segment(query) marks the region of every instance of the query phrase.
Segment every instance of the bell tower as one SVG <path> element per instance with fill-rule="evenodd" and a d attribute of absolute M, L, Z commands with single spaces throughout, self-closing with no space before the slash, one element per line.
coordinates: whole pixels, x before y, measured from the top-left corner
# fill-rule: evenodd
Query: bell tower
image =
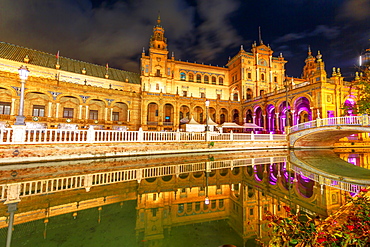
<path fill-rule="evenodd" d="M 164 36 L 164 29 L 161 25 L 161 21 L 160 16 L 158 16 L 157 23 L 157 24 L 153 29 L 153 35 L 151 36 L 150 43 L 150 50 L 154 51 L 155 49 L 155 52 L 162 51 L 164 55 L 165 54 L 168 54 L 167 47 L 167 40 Z"/>
<path fill-rule="evenodd" d="M 302 78 L 307 80 L 309 81 L 312 76 L 315 72 L 316 69 L 315 58 L 312 54 L 310 46 L 308 48 L 308 55 L 305 61 L 305 65 L 303 69 L 303 71 Z"/>
<path fill-rule="evenodd" d="M 166 67 L 166 64 L 168 56 L 167 44 L 167 40 L 164 36 L 165 29 L 161 26 L 161 21 L 160 16 L 158 16 L 157 23 L 157 24 L 153 29 L 153 33 L 150 39 L 150 42 L 149 55 L 151 63 L 150 65 L 151 75 L 157 77 L 165 77 L 166 75 L 165 71 Z"/>

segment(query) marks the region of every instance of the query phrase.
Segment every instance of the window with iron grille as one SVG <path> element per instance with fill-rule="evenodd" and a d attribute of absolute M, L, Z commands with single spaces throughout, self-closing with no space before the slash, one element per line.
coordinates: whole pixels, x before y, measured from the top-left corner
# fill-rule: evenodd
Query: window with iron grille
<path fill-rule="evenodd" d="M 63 118 L 73 118 L 74 109 L 72 108 L 64 108 L 63 111 Z"/>
<path fill-rule="evenodd" d="M 43 105 L 33 105 L 33 109 L 32 114 L 33 112 L 32 116 L 39 117 L 44 117 L 45 115 L 45 106 Z"/>
<path fill-rule="evenodd" d="M 6 115 L 10 115 L 11 105 L 11 103 L 5 102 L 0 102 L 0 114 Z"/>
<path fill-rule="evenodd" d="M 98 120 L 98 110 L 90 110 L 89 113 L 89 119 L 96 120 Z"/>

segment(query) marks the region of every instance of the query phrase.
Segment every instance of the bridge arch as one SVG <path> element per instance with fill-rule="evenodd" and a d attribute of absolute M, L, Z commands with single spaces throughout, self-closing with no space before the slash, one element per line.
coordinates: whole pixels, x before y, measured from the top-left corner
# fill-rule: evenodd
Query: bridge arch
<path fill-rule="evenodd" d="M 358 133 L 370 132 L 370 120 L 368 115 L 364 115 L 360 116 L 354 116 L 338 117 L 319 119 L 321 118 L 316 119 L 316 120 L 303 123 L 293 126 L 290 129 L 288 137 L 290 147 L 298 148 L 323 147 L 332 147 L 339 139 Z"/>

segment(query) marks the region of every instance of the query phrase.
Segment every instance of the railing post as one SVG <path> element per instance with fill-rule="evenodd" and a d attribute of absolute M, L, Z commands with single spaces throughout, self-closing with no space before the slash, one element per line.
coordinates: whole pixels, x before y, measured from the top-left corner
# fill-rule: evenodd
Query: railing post
<path fill-rule="evenodd" d="M 178 143 L 180 140 L 180 136 L 181 134 L 178 128 L 177 131 L 175 133 L 176 136 L 175 139 Z"/>
<path fill-rule="evenodd" d="M 270 135 L 270 141 L 274 140 L 273 139 L 273 135 L 271 131 L 269 135 Z"/>
<path fill-rule="evenodd" d="M 138 140 L 136 141 L 141 142 L 142 142 L 144 138 L 143 139 L 144 132 L 143 134 L 143 130 L 141 126 L 138 131 Z"/>
<path fill-rule="evenodd" d="M 7 185 L 7 189 L 6 202 L 5 200 L 4 204 L 16 203 L 22 201 L 20 200 L 21 184 L 19 183 L 15 183 L 13 184 L 9 184 Z"/>
<path fill-rule="evenodd" d="M 320 122 L 321 119 L 320 118 L 316 118 L 316 127 L 321 127 L 321 120 Z"/>
<path fill-rule="evenodd" d="M 92 186 L 93 178 L 91 174 L 87 174 L 89 175 L 85 175 L 84 180 L 84 187 L 87 193 L 88 192 L 89 192 Z"/>
<path fill-rule="evenodd" d="M 252 131 L 251 134 L 251 141 L 254 141 L 255 140 L 254 131 Z"/>
<path fill-rule="evenodd" d="M 26 125 L 12 125 L 13 132 L 12 133 L 12 142 L 14 143 L 21 144 L 25 143 L 26 137 Z"/>
<path fill-rule="evenodd" d="M 234 139 L 234 135 L 232 129 L 230 132 L 230 141 L 233 141 Z"/>
<path fill-rule="evenodd" d="M 94 127 L 90 125 L 90 126 L 87 132 L 87 142 L 91 143 L 95 141 L 95 132 Z"/>
<path fill-rule="evenodd" d="M 205 140 L 207 143 L 210 142 L 210 131 L 206 131 L 205 134 Z"/>
<path fill-rule="evenodd" d="M 139 184 L 141 182 L 143 175 L 143 169 L 140 169 L 136 170 L 136 178 Z"/>
<path fill-rule="evenodd" d="M 362 116 L 362 120 L 361 123 L 362 121 L 362 126 L 368 126 L 369 124 L 369 116 L 367 114 L 363 114 Z"/>

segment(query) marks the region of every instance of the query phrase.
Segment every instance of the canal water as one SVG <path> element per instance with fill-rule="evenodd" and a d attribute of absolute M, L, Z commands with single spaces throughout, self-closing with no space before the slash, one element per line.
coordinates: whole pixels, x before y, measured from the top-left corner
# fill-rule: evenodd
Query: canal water
<path fill-rule="evenodd" d="M 190 246 L 215 247 L 226 245 L 242 247 L 247 246 L 257 246 L 255 239 L 267 242 L 269 229 L 263 219 L 264 214 L 269 211 L 281 216 L 285 216 L 284 206 L 322 217 L 326 217 L 337 211 L 345 202 L 345 197 L 355 195 L 360 188 L 368 185 L 367 176 L 369 163 L 368 150 L 339 150 L 298 151 L 278 150 L 243 152 L 200 153 L 189 155 L 143 156 L 127 158 L 119 158 L 2 166 L 0 170 L 0 184 L 2 192 L 2 202 L 0 208 L 0 245 L 41 247 L 66 246 L 79 246 L 176 247 Z M 13 221 L 10 206 L 16 206 Z"/>

